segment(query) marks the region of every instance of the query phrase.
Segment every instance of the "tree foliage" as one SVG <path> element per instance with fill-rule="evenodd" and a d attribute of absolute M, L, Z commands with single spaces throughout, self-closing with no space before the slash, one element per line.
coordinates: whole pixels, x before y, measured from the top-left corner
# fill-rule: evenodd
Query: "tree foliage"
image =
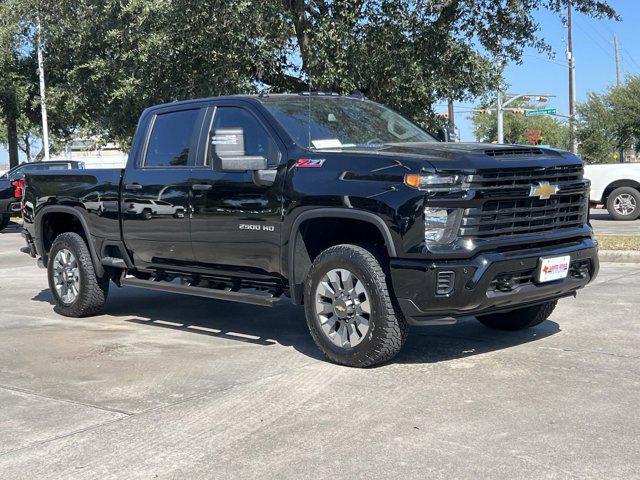
<path fill-rule="evenodd" d="M 636 152 L 640 151 L 640 76 L 630 76 L 620 87 L 613 87 L 603 94 L 590 93 L 586 102 L 577 105 L 578 121 L 577 131 L 579 142 L 580 152 L 584 159 L 591 163 L 607 163 L 615 161 L 613 155 L 616 151 L 631 150 Z"/>
<path fill-rule="evenodd" d="M 531 144 L 531 138 L 535 139 L 537 144 L 547 144 L 557 148 L 569 149 L 569 130 L 567 125 L 553 117 L 545 115 L 537 116 L 526 116 L 521 113 L 507 111 L 503 113 L 504 125 L 504 143 L 523 144 Z M 497 115 L 495 111 L 489 114 L 482 111 L 473 113 L 472 120 L 476 140 L 486 142 L 497 142 Z M 534 105 L 521 101 L 514 101 L 508 108 L 523 109 L 534 109 L 541 107 L 538 105 Z M 485 109 L 490 107 L 485 105 Z"/>
<path fill-rule="evenodd" d="M 549 50 L 532 15 L 541 8 L 561 13 L 566 9 L 566 0 L 205 0 L 59 0 L 51 3 L 38 0 L 0 0 L 20 13 L 16 21 L 1 25 L 0 39 L 14 24 L 23 29 L 13 37 L 22 37 L 27 47 L 31 44 L 35 14 L 42 21 L 51 123 L 54 136 L 62 137 L 82 126 L 127 143 L 132 137 L 138 115 L 149 105 L 202 96 L 254 92 L 266 86 L 274 91 L 329 90 L 347 94 L 357 89 L 373 99 L 383 102 L 428 127 L 437 121 L 431 105 L 439 99 L 470 100 L 494 90 L 500 80 L 502 62 L 519 62 L 526 47 Z M 604 0 L 572 0 L 575 10 L 596 18 L 617 16 Z M 9 49 L 15 54 L 22 51 L 15 46 Z M 21 52 L 31 55 L 28 47 Z"/>

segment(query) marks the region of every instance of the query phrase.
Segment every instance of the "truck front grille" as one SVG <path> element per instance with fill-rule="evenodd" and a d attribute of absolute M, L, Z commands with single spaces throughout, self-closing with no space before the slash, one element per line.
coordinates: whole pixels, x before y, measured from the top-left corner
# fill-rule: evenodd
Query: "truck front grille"
<path fill-rule="evenodd" d="M 487 239 L 506 236 L 534 234 L 565 229 L 577 228 L 586 223 L 588 208 L 588 181 L 582 179 L 582 166 L 571 166 L 534 169 L 520 169 L 504 171 L 481 171 L 466 178 L 480 206 L 465 209 L 460 229 L 460 236 Z M 559 187 L 559 191 L 548 199 L 542 199 L 530 196 L 531 185 L 546 181 Z"/>

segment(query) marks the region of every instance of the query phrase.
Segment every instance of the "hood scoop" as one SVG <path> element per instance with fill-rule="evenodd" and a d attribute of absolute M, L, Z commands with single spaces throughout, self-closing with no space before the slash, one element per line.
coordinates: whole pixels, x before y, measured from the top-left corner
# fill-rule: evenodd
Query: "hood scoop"
<path fill-rule="evenodd" d="M 541 155 L 544 153 L 542 149 L 533 147 L 515 147 L 511 148 L 502 148 L 490 149 L 484 150 L 485 155 L 493 157 L 517 157 L 522 156 Z"/>

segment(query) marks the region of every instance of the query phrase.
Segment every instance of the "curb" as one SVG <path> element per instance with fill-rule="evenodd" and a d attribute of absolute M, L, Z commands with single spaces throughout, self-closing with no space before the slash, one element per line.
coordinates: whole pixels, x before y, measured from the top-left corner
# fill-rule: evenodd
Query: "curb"
<path fill-rule="evenodd" d="M 597 253 L 601 262 L 631 263 L 640 263 L 640 251 L 624 250 L 601 250 Z"/>

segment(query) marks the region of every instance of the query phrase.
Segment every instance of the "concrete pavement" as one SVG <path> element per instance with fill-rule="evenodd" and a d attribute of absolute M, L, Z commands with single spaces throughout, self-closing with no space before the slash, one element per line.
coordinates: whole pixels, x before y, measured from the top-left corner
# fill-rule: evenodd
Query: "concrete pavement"
<path fill-rule="evenodd" d="M 617 235 L 640 235 L 640 219 L 632 221 L 617 221 L 612 218 L 606 209 L 590 209 L 590 220 L 596 234 Z"/>
<path fill-rule="evenodd" d="M 68 479 L 353 478 L 442 478 L 621 479 L 640 478 L 640 418 L 637 407 L 640 396 L 640 321 L 640 266 L 605 263 L 598 280 L 573 299 L 563 300 L 549 321 L 530 331 L 507 333 L 490 331 L 471 318 L 454 325 L 414 329 L 401 355 L 391 364 L 363 371 L 333 365 L 321 359 L 305 328 L 302 309 L 287 304 L 273 309 L 132 289 L 112 289 L 104 316 L 73 320 L 54 313 L 45 275 L 27 255 L 18 251 L 24 244 L 15 229 L 0 234 L 0 473 L 2 479 Z"/>

